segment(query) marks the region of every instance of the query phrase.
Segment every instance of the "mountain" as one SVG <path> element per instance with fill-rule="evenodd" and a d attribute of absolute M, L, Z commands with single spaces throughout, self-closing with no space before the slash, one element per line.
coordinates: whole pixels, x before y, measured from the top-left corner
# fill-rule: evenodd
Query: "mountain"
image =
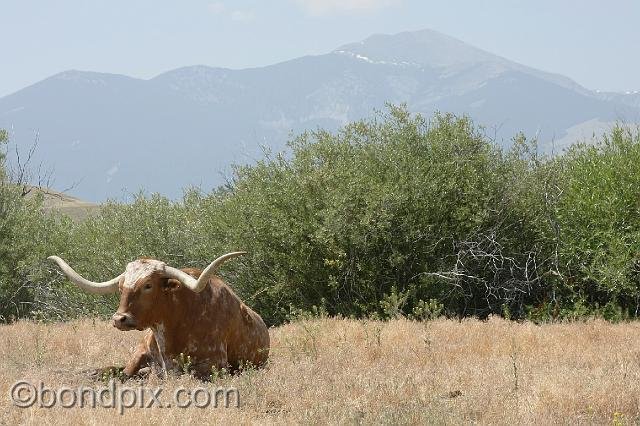
<path fill-rule="evenodd" d="M 560 148 L 581 132 L 602 127 L 615 120 L 640 121 L 640 102 L 637 96 L 592 92 L 566 77 L 537 70 L 508 60 L 433 31 L 426 30 L 392 35 L 374 35 L 360 42 L 345 45 L 324 55 L 303 57 L 265 67 L 237 70 L 197 66 L 175 69 L 146 81 L 119 75 L 77 71 L 63 72 L 0 99 L 0 128 L 11 128 L 14 140 L 24 152 L 38 135 L 37 160 L 53 168 L 54 186 L 61 189 L 75 183 L 72 193 L 84 199 L 95 201 L 129 194 L 140 188 L 176 198 L 186 186 L 197 185 L 206 190 L 223 183 L 232 163 L 248 163 L 262 157 L 261 145 L 278 151 L 291 134 L 318 127 L 335 129 L 354 119 L 370 116 L 375 109 L 384 109 L 386 102 L 407 104 L 410 110 L 430 115 L 437 110 L 469 114 L 501 143 L 507 144 L 516 131 L 537 136 L 547 150 Z"/>
<path fill-rule="evenodd" d="M 633 107 L 640 108 L 640 91 L 635 91 L 631 92 L 622 93 L 608 92 L 597 92 L 598 97 L 603 100 L 619 102 Z"/>

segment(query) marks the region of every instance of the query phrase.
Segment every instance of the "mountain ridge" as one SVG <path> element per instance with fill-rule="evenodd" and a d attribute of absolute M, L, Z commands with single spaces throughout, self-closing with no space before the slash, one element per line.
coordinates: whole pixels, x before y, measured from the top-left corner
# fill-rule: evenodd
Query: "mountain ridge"
<path fill-rule="evenodd" d="M 81 181 L 74 193 L 81 198 L 94 201 L 135 193 L 140 187 L 176 198 L 186 186 L 201 185 L 205 191 L 222 183 L 232 163 L 246 163 L 262 157 L 262 144 L 279 151 L 290 134 L 319 127 L 334 130 L 350 121 L 371 116 L 372 111 L 384 109 L 387 102 L 407 104 L 411 111 L 429 115 L 438 110 L 471 115 L 478 123 L 494 130 L 499 143 L 507 144 L 515 133 L 520 131 L 541 137 L 541 146 L 548 151 L 558 146 L 554 141 L 575 133 L 580 127 L 614 121 L 622 116 L 640 122 L 640 97 L 592 92 L 565 76 L 538 70 L 509 60 L 431 30 L 387 35 L 375 34 L 357 43 L 348 43 L 322 55 L 309 55 L 261 67 L 235 69 L 197 65 L 168 70 L 146 80 L 117 74 L 72 70 L 59 73 L 0 99 L 0 127 L 13 128 L 13 137 L 18 146 L 29 146 L 35 130 L 39 131 L 40 143 L 38 153 L 41 160 L 55 167 L 59 187 L 67 187 L 74 182 Z"/>

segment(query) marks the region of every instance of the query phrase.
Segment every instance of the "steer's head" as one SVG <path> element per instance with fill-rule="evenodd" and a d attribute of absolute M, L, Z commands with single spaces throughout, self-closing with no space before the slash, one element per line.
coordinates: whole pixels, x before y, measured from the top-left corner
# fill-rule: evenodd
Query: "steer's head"
<path fill-rule="evenodd" d="M 162 312 L 166 312 L 171 302 L 171 295 L 180 285 L 179 281 L 165 274 L 166 263 L 151 259 L 140 259 L 128 264 L 124 274 L 120 276 L 118 287 L 121 295 L 118 310 L 112 317 L 114 326 L 120 330 L 143 329 L 160 322 Z"/>
<path fill-rule="evenodd" d="M 121 330 L 144 329 L 161 322 L 161 313 L 170 310 L 174 292 L 183 286 L 197 293 L 203 290 L 220 265 L 231 258 L 244 254 L 246 252 L 232 252 L 217 258 L 196 278 L 178 269 L 171 267 L 160 261 L 151 259 L 140 259 L 128 264 L 125 272 L 109 281 L 98 283 L 87 280 L 74 271 L 65 261 L 55 255 L 48 258 L 55 261 L 68 278 L 86 291 L 99 294 L 105 294 L 120 291 L 121 295 L 118 310 L 112 317 L 114 326 Z"/>

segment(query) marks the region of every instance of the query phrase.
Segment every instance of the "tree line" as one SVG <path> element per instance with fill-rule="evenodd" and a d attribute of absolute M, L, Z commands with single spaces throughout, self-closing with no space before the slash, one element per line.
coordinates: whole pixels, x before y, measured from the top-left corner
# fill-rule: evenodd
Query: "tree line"
<path fill-rule="evenodd" d="M 334 133 L 320 129 L 301 134 L 289 141 L 288 152 L 266 156 L 255 164 L 236 166 L 228 183 L 207 194 L 191 187 L 179 201 L 141 193 L 130 203 L 106 202 L 97 213 L 80 222 L 42 209 L 43 197 L 24 197 L 13 182 L 3 155 L 0 159 L 0 314 L 3 321 L 24 317 L 60 320 L 82 315 L 110 316 L 116 306 L 115 296 L 87 296 L 71 285 L 44 259 L 56 253 L 89 279 L 107 280 L 121 273 L 128 262 L 142 255 L 157 258 L 177 267 L 203 267 L 221 253 L 244 249 L 250 254 L 227 264 L 222 272 L 236 292 L 270 324 L 277 324 L 303 313 L 386 318 L 401 315 L 423 320 L 441 315 L 453 317 L 500 315 L 542 321 L 600 316 L 614 321 L 637 317 L 640 304 L 640 138 L 636 130 L 621 125 L 588 143 L 576 144 L 557 157 L 540 154 L 536 142 L 520 134 L 504 149 L 468 118 L 443 113 L 426 118 L 392 106 L 372 118 L 355 122 Z"/>

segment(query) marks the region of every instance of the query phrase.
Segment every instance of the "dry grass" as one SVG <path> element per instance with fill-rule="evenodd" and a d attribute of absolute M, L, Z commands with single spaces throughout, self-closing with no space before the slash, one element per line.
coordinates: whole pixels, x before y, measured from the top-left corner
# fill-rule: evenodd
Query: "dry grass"
<path fill-rule="evenodd" d="M 120 333 L 106 323 L 88 320 L 52 325 L 23 322 L 0 327 L 0 423 L 78 423 L 97 424 L 121 422 L 133 424 L 199 422 L 203 424 L 222 423 L 366 423 L 449 424 L 469 423 L 494 424 L 590 424 L 633 423 L 639 418 L 640 376 L 640 322 L 614 325 L 599 321 L 538 326 L 530 323 L 517 324 L 494 318 L 486 322 L 440 320 L 423 323 L 400 320 L 384 322 L 331 319 L 318 319 L 298 322 L 272 329 L 272 358 L 267 368 L 217 380 L 214 386 L 236 386 L 241 394 L 241 408 L 129 409 L 121 416 L 113 409 L 15 408 L 8 399 L 9 387 L 18 379 L 43 380 L 48 387 L 94 384 L 81 373 L 83 369 L 114 364 L 123 365 L 139 336 L 138 332 Z M 179 386 L 196 387 L 204 385 L 186 375 L 163 380 L 153 377 L 147 386 L 165 385 L 166 392 Z"/>

